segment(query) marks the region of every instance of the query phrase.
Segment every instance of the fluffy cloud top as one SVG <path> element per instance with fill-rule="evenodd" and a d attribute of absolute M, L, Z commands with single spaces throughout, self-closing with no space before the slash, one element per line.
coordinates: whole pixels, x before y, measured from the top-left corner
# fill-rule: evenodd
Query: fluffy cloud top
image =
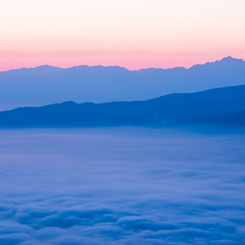
<path fill-rule="evenodd" d="M 0 244 L 41 245 L 66 244 L 121 244 L 243 244 L 245 240 L 245 198 L 243 194 L 245 185 L 245 138 L 243 134 L 224 135 L 206 134 L 194 134 L 180 130 L 129 128 L 107 128 L 109 129 L 19 130 L 2 130 L 0 140 L 0 182 L 1 186 L 0 195 Z"/>

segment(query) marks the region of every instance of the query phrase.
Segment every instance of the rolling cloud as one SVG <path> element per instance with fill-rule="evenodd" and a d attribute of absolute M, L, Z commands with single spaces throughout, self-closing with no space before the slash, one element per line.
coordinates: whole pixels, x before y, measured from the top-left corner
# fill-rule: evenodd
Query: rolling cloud
<path fill-rule="evenodd" d="M 1 170 L 0 177 L 1 191 L 0 218 L 0 243 L 25 245 L 36 244 L 142 244 L 242 244 L 245 240 L 245 197 L 243 193 L 245 183 L 244 166 L 244 134 L 203 134 L 188 130 L 129 128 L 109 128 L 104 129 L 10 130 L 2 130 L 0 141 Z"/>

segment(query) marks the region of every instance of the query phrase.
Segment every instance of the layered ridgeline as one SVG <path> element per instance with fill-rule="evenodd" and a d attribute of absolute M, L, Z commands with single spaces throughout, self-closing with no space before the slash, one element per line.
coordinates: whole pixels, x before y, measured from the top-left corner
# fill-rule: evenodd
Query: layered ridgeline
<path fill-rule="evenodd" d="M 60 103 L 64 101 L 74 101 L 77 103 L 88 102 L 101 103 L 113 101 L 120 101 L 145 100 L 172 93 L 185 93 L 196 92 L 218 87 L 232 86 L 245 84 L 245 61 L 228 57 L 218 61 L 201 65 L 196 65 L 188 69 L 182 68 L 166 69 L 147 69 L 136 71 L 130 71 L 122 67 L 82 66 L 74 67 L 66 69 L 48 66 L 41 66 L 36 68 L 13 70 L 5 72 L 0 72 L 0 110 L 11 109 L 23 106 L 37 106 L 56 103 Z"/>
<path fill-rule="evenodd" d="M 173 124 L 219 123 L 245 126 L 245 85 L 237 86 L 213 89 L 201 92 L 194 93 L 172 94 L 145 101 L 100 103 L 102 104 L 86 103 L 78 104 L 74 102 L 66 102 L 59 104 L 55 104 L 39 107 L 30 107 L 18 108 L 13 110 L 0 112 L 0 127 L 80 127 L 103 126 L 142 125 Z"/>

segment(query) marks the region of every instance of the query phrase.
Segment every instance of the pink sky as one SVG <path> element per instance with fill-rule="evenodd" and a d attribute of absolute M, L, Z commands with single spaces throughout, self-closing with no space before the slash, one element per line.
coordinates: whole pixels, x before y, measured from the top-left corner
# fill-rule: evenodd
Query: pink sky
<path fill-rule="evenodd" d="M 0 62 L 1 71 L 3 71 L 25 67 L 34 67 L 47 64 L 64 68 L 81 65 L 90 65 L 88 66 L 101 65 L 106 66 L 115 65 L 125 67 L 130 70 L 136 70 L 144 68 L 149 68 L 153 67 L 158 68 L 170 68 L 182 66 L 188 68 L 196 64 L 203 64 L 207 62 L 213 62 L 221 59 L 232 54 L 232 57 L 237 58 L 243 58 L 244 60 L 245 55 L 243 55 L 238 51 L 218 53 L 213 52 L 211 53 L 164 53 L 142 52 L 117 52 L 112 53 L 108 52 L 67 52 L 61 52 L 0 52 L 1 57 Z"/>
<path fill-rule="evenodd" d="M 1 2 L 0 17 L 0 71 L 25 67 L 34 67 L 45 64 L 62 67 L 68 67 L 80 65 L 113 65 L 124 66 L 130 70 L 153 67 L 169 68 L 179 66 L 189 67 L 195 64 L 215 61 L 227 56 L 245 59 L 245 17 L 244 13 L 245 5 L 245 0 L 207 0 L 203 1 L 191 0 L 173 0 L 169 1 L 159 0 L 102 0 L 45 0 L 39 1 L 23 0 L 17 1 L 11 0 Z"/>

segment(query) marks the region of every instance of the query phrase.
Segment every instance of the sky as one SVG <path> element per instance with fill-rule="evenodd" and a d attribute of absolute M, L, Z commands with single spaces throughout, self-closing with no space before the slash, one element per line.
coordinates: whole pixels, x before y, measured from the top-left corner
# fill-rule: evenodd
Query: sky
<path fill-rule="evenodd" d="M 245 34 L 244 30 L 245 22 L 245 0 L 239 0 L 117 0 L 0 0 L 0 71 L 23 67 L 33 67 L 46 64 L 62 67 L 69 67 L 79 65 L 114 65 L 123 66 L 131 70 L 151 67 L 168 68 L 179 66 L 189 67 L 195 64 L 218 60 L 228 56 L 245 59 Z"/>

